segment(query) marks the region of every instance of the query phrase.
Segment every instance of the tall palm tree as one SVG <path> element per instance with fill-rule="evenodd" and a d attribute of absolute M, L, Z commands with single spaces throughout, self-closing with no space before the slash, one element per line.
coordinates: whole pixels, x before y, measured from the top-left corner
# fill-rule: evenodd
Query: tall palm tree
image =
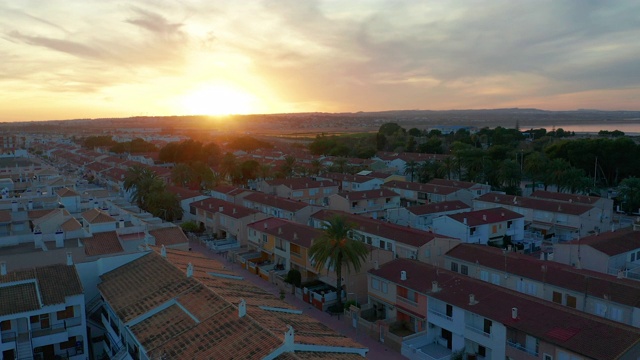
<path fill-rule="evenodd" d="M 322 172 L 323 168 L 323 166 L 322 162 L 318 159 L 313 159 L 311 163 L 311 174 L 314 175 L 318 175 Z"/>
<path fill-rule="evenodd" d="M 283 175 L 287 178 L 291 178 L 293 175 L 295 171 L 295 167 L 297 159 L 293 156 L 289 155 L 287 155 L 284 160 L 284 162 L 281 166 L 280 170 Z"/>
<path fill-rule="evenodd" d="M 182 186 L 186 186 L 191 183 L 195 180 L 195 176 L 194 171 L 190 166 L 184 163 L 179 163 L 174 166 L 171 172 L 171 178 L 174 184 Z"/>
<path fill-rule="evenodd" d="M 366 244 L 348 237 L 353 228 L 353 226 L 345 216 L 336 215 L 328 220 L 324 227 L 324 232 L 322 236 L 314 241 L 309 250 L 309 256 L 315 263 L 315 267 L 320 272 L 325 265 L 330 269 L 335 269 L 336 275 L 336 288 L 338 293 L 337 300 L 337 309 L 342 309 L 342 300 L 341 296 L 342 286 L 342 272 L 343 266 L 346 267 L 347 272 L 351 272 L 352 268 L 355 272 L 359 271 L 368 254 L 368 249 Z"/>
<path fill-rule="evenodd" d="M 410 182 L 413 182 L 414 176 L 415 173 L 418 168 L 419 164 L 415 161 L 413 160 L 409 160 L 411 161 L 406 162 L 405 166 L 404 175 L 409 175 L 410 177 Z"/>
<path fill-rule="evenodd" d="M 536 191 L 536 182 L 543 181 L 544 176 L 548 161 L 544 154 L 540 152 L 534 152 L 526 157 L 524 163 L 524 169 L 526 174 L 528 175 L 532 182 L 532 191 Z"/>

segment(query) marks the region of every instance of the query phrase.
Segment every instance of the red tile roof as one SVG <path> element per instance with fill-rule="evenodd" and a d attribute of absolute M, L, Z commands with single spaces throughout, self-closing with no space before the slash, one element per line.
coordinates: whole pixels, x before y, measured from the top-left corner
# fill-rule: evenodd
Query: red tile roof
<path fill-rule="evenodd" d="M 446 195 L 452 194 L 460 190 L 459 188 L 438 185 L 417 183 L 413 182 L 397 181 L 391 181 L 384 184 L 380 186 L 395 189 L 409 190 L 418 192 L 427 193 Z"/>
<path fill-rule="evenodd" d="M 81 214 L 82 218 L 86 220 L 90 224 L 94 224 L 114 222 L 117 221 L 107 213 L 99 209 L 94 208 L 86 211 Z"/>
<path fill-rule="evenodd" d="M 270 180 L 266 182 L 271 186 L 284 186 L 289 188 L 293 190 L 297 190 L 309 188 L 316 188 L 335 187 L 339 186 L 331 180 L 323 180 L 317 181 L 311 178 L 293 178 L 291 179 L 284 179 Z"/>
<path fill-rule="evenodd" d="M 336 215 L 342 215 L 347 217 L 349 221 L 355 224 L 354 229 L 364 232 L 372 234 L 404 244 L 415 247 L 419 247 L 428 243 L 435 238 L 441 238 L 448 239 L 448 236 L 397 225 L 380 220 L 373 219 L 358 215 L 350 214 L 345 212 L 332 210 L 320 210 L 312 215 L 312 218 L 326 221 Z"/>
<path fill-rule="evenodd" d="M 640 307 L 640 285 L 637 281 L 626 279 L 619 279 L 614 276 L 584 269 L 577 269 L 571 266 L 555 262 L 540 260 L 528 255 L 511 252 L 503 253 L 502 249 L 488 246 L 472 244 L 460 244 L 448 252 L 445 256 L 455 259 L 461 260 L 472 264 L 476 263 L 482 266 L 515 275 L 582 293 L 586 293 L 597 298 L 607 298 L 611 301 L 634 307 Z"/>
<path fill-rule="evenodd" d="M 254 215 L 255 214 L 260 213 L 259 211 L 229 202 L 218 199 L 212 198 L 202 200 L 190 203 L 190 206 L 203 210 L 210 213 L 220 213 L 224 215 L 238 219 Z"/>
<path fill-rule="evenodd" d="M 306 248 L 310 248 L 314 240 L 320 237 L 323 233 L 322 231 L 309 226 L 277 218 L 270 218 L 249 224 L 248 227 L 260 232 L 276 236 L 292 243 L 297 244 Z"/>
<path fill-rule="evenodd" d="M 299 201 L 292 200 L 277 196 L 261 193 L 253 193 L 248 195 L 243 198 L 244 200 L 249 201 L 256 203 L 292 212 L 296 212 L 301 210 L 309 206 L 307 203 Z"/>
<path fill-rule="evenodd" d="M 84 251 L 87 256 L 98 256 L 102 255 L 122 253 L 124 250 L 115 231 L 108 231 L 110 232 L 95 233 L 92 237 L 83 239 L 81 240 L 84 246 Z"/>
<path fill-rule="evenodd" d="M 180 227 L 166 227 L 168 228 L 163 228 L 149 231 L 149 234 L 155 238 L 157 247 L 162 245 L 169 246 L 183 244 L 188 244 L 188 239 Z"/>
<path fill-rule="evenodd" d="M 608 320 L 523 294 L 413 260 L 405 259 L 397 259 L 383 265 L 377 270 L 370 270 L 371 274 L 412 289 L 445 302 L 531 335 L 541 340 L 590 358 L 604 360 L 617 359 L 624 355 L 630 347 L 637 345 L 640 341 L 640 329 L 635 328 Z M 432 281 L 437 281 L 440 291 L 430 292 Z M 518 319 L 512 319 L 511 314 L 514 307 L 518 309 Z M 477 302 L 470 305 L 469 298 L 470 293 L 474 295 Z M 406 271 L 406 280 L 400 280 L 400 271 Z"/>
<path fill-rule="evenodd" d="M 79 196 L 79 194 L 75 191 L 71 189 L 65 187 L 60 189 L 56 192 L 59 197 L 70 197 Z"/>
<path fill-rule="evenodd" d="M 524 216 L 518 213 L 501 207 L 494 208 L 474 211 L 454 214 L 446 215 L 446 216 L 462 223 L 467 220 L 467 225 L 471 227 L 476 226 L 495 223 L 524 218 Z"/>
<path fill-rule="evenodd" d="M 451 201 L 446 201 L 437 203 L 433 203 L 424 205 L 419 205 L 405 208 L 410 212 L 416 215 L 436 214 L 441 212 L 445 212 L 470 209 L 470 206 L 458 200 Z"/>
<path fill-rule="evenodd" d="M 342 192 L 337 194 L 339 196 L 349 200 L 360 200 L 381 198 L 394 197 L 399 197 L 399 194 L 391 190 L 386 188 L 382 188 L 382 189 L 359 191 Z"/>
<path fill-rule="evenodd" d="M 545 191 L 541 190 L 537 190 L 530 195 L 530 197 L 537 198 L 552 200 L 567 202 L 571 202 L 581 204 L 592 205 L 602 198 L 596 196 L 592 196 L 573 194 L 562 193 Z"/>
<path fill-rule="evenodd" d="M 496 193 L 487 193 L 475 199 L 479 201 L 510 206 L 515 206 L 544 211 L 560 213 L 572 215 L 581 215 L 588 212 L 594 207 L 581 204 L 567 203 L 559 203 L 555 201 L 534 198 L 530 198 Z"/>
<path fill-rule="evenodd" d="M 203 194 L 198 191 L 192 190 L 184 187 L 178 186 L 167 186 L 167 190 L 172 193 L 177 195 L 178 199 L 179 200 L 183 200 L 197 197 L 202 195 Z"/>
<path fill-rule="evenodd" d="M 640 231 L 636 231 L 631 227 L 617 230 L 600 233 L 571 241 L 570 244 L 580 244 L 583 246 L 589 246 L 601 252 L 611 256 L 622 254 L 631 251 L 640 250 Z"/>

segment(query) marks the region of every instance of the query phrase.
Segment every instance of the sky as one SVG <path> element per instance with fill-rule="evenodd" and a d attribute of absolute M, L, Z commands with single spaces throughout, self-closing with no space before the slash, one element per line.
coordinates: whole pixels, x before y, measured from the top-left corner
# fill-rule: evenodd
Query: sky
<path fill-rule="evenodd" d="M 506 108 L 640 110 L 640 1 L 594 0 L 479 1 L 357 0 L 342 1 L 160 0 L 0 0 L 0 121 L 16 121 L 164 115 L 312 112 L 344 112 L 423 109 L 430 110 Z"/>

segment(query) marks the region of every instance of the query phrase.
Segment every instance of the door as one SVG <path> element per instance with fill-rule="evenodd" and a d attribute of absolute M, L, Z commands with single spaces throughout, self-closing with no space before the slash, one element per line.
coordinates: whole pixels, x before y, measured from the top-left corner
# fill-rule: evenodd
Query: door
<path fill-rule="evenodd" d="M 43 314 L 41 315 L 40 316 L 40 325 L 41 329 L 48 329 L 50 326 L 49 314 Z"/>
<path fill-rule="evenodd" d="M 451 350 L 452 348 L 452 332 L 448 330 L 444 329 L 442 329 L 441 332 L 441 337 L 445 339 L 447 342 L 447 348 Z"/>

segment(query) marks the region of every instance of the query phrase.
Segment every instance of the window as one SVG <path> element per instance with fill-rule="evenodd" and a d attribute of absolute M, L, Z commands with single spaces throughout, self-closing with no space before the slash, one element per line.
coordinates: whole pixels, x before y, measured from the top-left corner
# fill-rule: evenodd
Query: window
<path fill-rule="evenodd" d="M 562 304 L 562 294 L 558 292 L 554 291 L 553 290 L 552 301 L 555 303 Z"/>
<path fill-rule="evenodd" d="M 468 266 L 466 265 L 461 265 L 461 273 L 464 275 L 468 275 Z"/>
<path fill-rule="evenodd" d="M 553 360 L 553 356 L 552 356 L 548 354 L 544 353 L 543 358 L 543 360 Z"/>
<path fill-rule="evenodd" d="M 386 204 L 390 203 L 391 199 L 390 198 L 386 198 L 385 201 Z"/>
<path fill-rule="evenodd" d="M 66 310 L 58 311 L 57 314 L 57 319 L 60 320 L 61 320 L 74 317 L 74 310 L 72 306 L 69 306 L 64 309 Z"/>
<path fill-rule="evenodd" d="M 268 240 L 267 235 L 265 234 L 263 234 L 262 236 L 262 240 L 265 244 Z"/>
<path fill-rule="evenodd" d="M 483 327 L 483 331 L 488 334 L 491 334 L 492 321 L 488 319 L 485 318 L 484 321 Z"/>
<path fill-rule="evenodd" d="M 0 323 L 0 331 L 7 331 L 11 330 L 12 326 L 11 327 L 11 322 L 10 320 L 6 320 L 1 322 Z"/>
<path fill-rule="evenodd" d="M 380 241 L 380 247 L 381 249 L 385 249 L 386 245 L 385 241 L 381 240 Z"/>
<path fill-rule="evenodd" d="M 604 317 L 606 314 L 606 305 L 601 303 L 597 303 L 596 306 L 596 310 L 595 310 L 597 315 L 602 316 Z"/>
<path fill-rule="evenodd" d="M 507 229 L 510 229 L 512 225 L 512 221 L 508 221 L 507 224 Z"/>
<path fill-rule="evenodd" d="M 388 284 L 389 283 L 385 282 L 380 283 L 382 284 L 382 292 L 384 293 L 388 293 Z"/>
<path fill-rule="evenodd" d="M 528 283 L 528 284 L 527 288 L 526 293 L 530 295 L 534 295 L 534 297 L 537 293 L 537 285 L 534 283 Z"/>
<path fill-rule="evenodd" d="M 376 290 L 380 290 L 380 280 L 375 278 L 372 278 L 372 280 L 371 287 Z"/>
<path fill-rule="evenodd" d="M 352 202 L 352 206 L 350 207 L 354 208 L 357 207 L 358 202 L 356 201 L 354 202 Z"/>
<path fill-rule="evenodd" d="M 455 262 L 451 262 L 451 266 L 450 264 L 451 271 L 458 272 L 458 264 Z"/>
<path fill-rule="evenodd" d="M 566 306 L 573 308 L 576 308 L 576 297 L 568 295 L 566 297 Z"/>
<path fill-rule="evenodd" d="M 636 254 L 635 253 L 631 253 L 630 262 L 634 262 L 636 258 L 635 259 Z"/>
<path fill-rule="evenodd" d="M 387 242 L 387 250 L 393 251 L 391 250 L 393 250 L 393 244 L 391 242 Z"/>
<path fill-rule="evenodd" d="M 497 233 L 498 227 L 497 229 L 497 225 L 493 225 L 492 228 L 492 232 L 493 234 Z"/>
<path fill-rule="evenodd" d="M 59 345 L 61 350 L 62 349 L 67 349 L 72 348 L 76 346 L 76 338 L 74 335 L 73 337 L 69 337 L 67 341 L 65 342 L 61 342 Z"/>
<path fill-rule="evenodd" d="M 367 236 L 366 239 L 366 243 L 370 245 L 372 245 L 372 238 L 369 236 Z"/>
<path fill-rule="evenodd" d="M 452 309 L 453 311 L 452 305 L 448 304 L 446 304 L 446 316 L 451 317 L 452 317 Z"/>
<path fill-rule="evenodd" d="M 472 234 L 473 236 L 476 230 L 476 228 L 474 227 L 472 227 L 469 229 L 469 233 L 470 237 Z"/>
<path fill-rule="evenodd" d="M 498 274 L 492 274 L 492 278 L 491 282 L 496 285 L 500 285 L 500 275 Z"/>
<path fill-rule="evenodd" d="M 517 291 L 520 292 L 524 293 L 526 289 L 526 286 L 524 280 L 522 278 L 517 281 Z"/>
<path fill-rule="evenodd" d="M 478 346 L 478 350 L 477 355 L 478 355 L 482 357 L 486 357 L 486 348 L 483 346 Z"/>
<path fill-rule="evenodd" d="M 480 272 L 480 276 L 481 280 L 488 282 L 489 280 L 489 273 L 487 271 L 483 270 Z"/>

